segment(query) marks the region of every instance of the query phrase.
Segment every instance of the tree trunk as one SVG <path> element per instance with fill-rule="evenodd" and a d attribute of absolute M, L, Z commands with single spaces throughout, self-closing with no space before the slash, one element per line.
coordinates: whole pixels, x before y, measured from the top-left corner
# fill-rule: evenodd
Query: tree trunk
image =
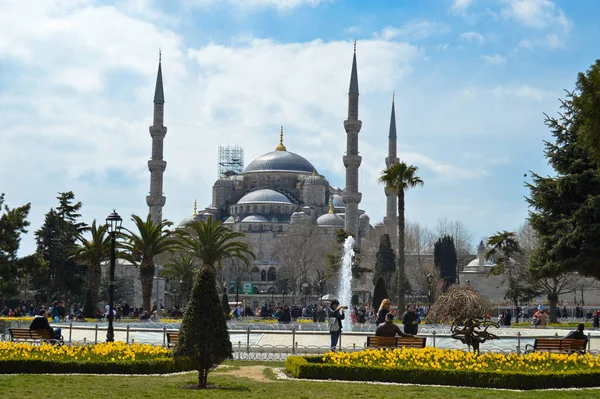
<path fill-rule="evenodd" d="M 98 304 L 98 294 L 101 281 L 101 268 L 99 263 L 90 263 L 90 266 L 88 280 L 88 287 L 90 291 L 91 304 L 93 305 L 94 312 L 96 311 Z M 92 316 L 90 317 L 95 317 L 95 314 Z M 91 316 L 85 315 L 87 317 Z"/>
<path fill-rule="evenodd" d="M 549 319 L 550 323 L 556 323 L 557 321 L 556 308 L 557 310 L 558 295 L 555 293 L 551 293 L 553 294 L 548 294 L 549 306 L 550 307 L 549 312 Z"/>
<path fill-rule="evenodd" d="M 405 305 L 405 295 L 406 287 L 405 283 L 406 279 L 405 274 L 405 195 L 404 190 L 399 190 L 398 195 L 398 221 L 397 254 L 398 252 L 397 261 L 397 283 L 398 307 L 396 313 L 397 318 L 401 320 Z"/>
<path fill-rule="evenodd" d="M 154 264 L 152 259 L 143 258 L 140 267 L 140 276 L 142 292 L 143 304 L 144 310 L 151 311 L 151 301 L 153 284 L 154 274 L 155 273 Z"/>

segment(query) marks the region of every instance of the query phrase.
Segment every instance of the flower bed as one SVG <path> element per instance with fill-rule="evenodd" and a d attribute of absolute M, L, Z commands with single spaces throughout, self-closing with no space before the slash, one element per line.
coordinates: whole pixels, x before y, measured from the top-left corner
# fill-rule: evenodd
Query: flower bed
<path fill-rule="evenodd" d="M 38 346 L 27 343 L 0 342 L 0 373 L 93 373 L 106 374 L 111 373 L 134 374 L 167 373 L 192 369 L 191 363 L 183 360 L 175 360 L 171 350 L 161 347 L 144 344 L 135 344 L 129 345 L 122 342 L 104 343 L 93 345 L 54 346 L 44 343 Z"/>
<path fill-rule="evenodd" d="M 504 388 L 520 389 L 600 386 L 600 359 L 591 355 L 567 354 L 533 353 L 527 355 L 488 353 L 477 355 L 458 350 L 427 348 L 420 349 L 368 350 L 357 352 L 328 353 L 323 356 L 287 357 L 286 368 L 291 374 L 299 378 L 374 381 Z"/>

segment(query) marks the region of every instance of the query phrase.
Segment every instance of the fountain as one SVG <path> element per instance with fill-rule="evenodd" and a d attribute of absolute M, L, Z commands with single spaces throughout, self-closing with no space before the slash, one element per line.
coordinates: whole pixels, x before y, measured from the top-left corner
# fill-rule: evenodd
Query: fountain
<path fill-rule="evenodd" d="M 338 287 L 339 287 L 338 292 L 336 296 L 341 305 L 349 307 L 345 312 L 346 316 L 343 322 L 343 328 L 346 332 L 351 330 L 351 321 L 350 314 L 351 310 L 352 288 L 352 266 L 354 255 L 354 251 L 353 249 L 355 241 L 353 237 L 349 235 L 346 239 L 343 246 L 342 264 L 340 272 L 340 279 Z"/>

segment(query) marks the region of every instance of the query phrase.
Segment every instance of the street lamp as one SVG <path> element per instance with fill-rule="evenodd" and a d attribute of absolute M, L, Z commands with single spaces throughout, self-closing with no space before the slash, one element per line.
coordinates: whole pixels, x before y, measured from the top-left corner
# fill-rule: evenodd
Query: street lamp
<path fill-rule="evenodd" d="M 113 311 L 114 305 L 115 275 L 116 251 L 116 239 L 122 224 L 122 219 L 114 210 L 106 219 L 106 224 L 108 232 L 111 238 L 110 268 L 109 287 L 109 298 L 108 329 L 106 338 L 107 342 L 114 342 L 114 336 L 113 321 L 114 315 Z"/>
<path fill-rule="evenodd" d="M 428 273 L 426 277 L 428 285 L 428 297 L 429 307 L 431 306 L 432 300 L 432 291 L 433 275 L 430 273 Z"/>

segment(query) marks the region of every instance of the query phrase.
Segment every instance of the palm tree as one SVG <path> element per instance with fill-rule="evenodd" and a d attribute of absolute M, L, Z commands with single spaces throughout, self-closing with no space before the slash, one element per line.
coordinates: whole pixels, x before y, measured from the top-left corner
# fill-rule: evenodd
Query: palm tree
<path fill-rule="evenodd" d="M 107 225 L 103 224 L 98 226 L 95 219 L 90 227 L 85 229 L 91 233 L 91 237 L 89 240 L 79 234 L 76 239 L 82 244 L 75 249 L 74 257 L 77 261 L 88 265 L 88 280 L 89 298 L 91 303 L 86 306 L 86 317 L 94 317 L 97 305 L 99 288 L 101 283 L 101 263 L 109 259 L 111 247 L 111 238 L 107 231 Z"/>
<path fill-rule="evenodd" d="M 422 186 L 424 183 L 422 179 L 416 175 L 418 169 L 416 166 L 408 165 L 404 162 L 396 162 L 383 171 L 381 176 L 378 181 L 385 184 L 387 190 L 397 193 L 398 209 L 397 262 L 397 284 L 398 306 L 397 317 L 401 319 L 405 305 L 404 299 L 406 288 L 405 261 L 405 235 L 405 191 L 416 186 Z"/>
<path fill-rule="evenodd" d="M 173 224 L 166 220 L 154 223 L 149 214 L 144 222 L 138 215 L 132 215 L 131 219 L 134 223 L 137 229 L 136 233 L 126 229 L 123 235 L 124 241 L 118 245 L 123 251 L 120 255 L 120 257 L 136 265 L 141 260 L 139 266 L 144 310 L 151 310 L 151 301 L 153 281 L 155 270 L 155 264 L 154 260 L 155 256 L 167 252 L 171 252 L 178 247 L 179 241 L 171 235 L 171 231 L 165 229 Z M 159 305 L 157 302 L 157 309 Z"/>
<path fill-rule="evenodd" d="M 210 217 L 207 221 L 190 223 L 185 230 L 180 232 L 182 249 L 186 250 L 190 255 L 201 263 L 181 326 L 178 343 L 175 353 L 176 357 L 190 357 L 196 365 L 199 372 L 198 381 L 199 388 L 206 388 L 207 378 L 209 371 L 214 369 L 223 361 L 232 357 L 233 352 L 227 326 L 226 317 L 219 296 L 216 279 L 217 269 L 224 259 L 233 258 L 239 259 L 246 265 L 250 264 L 250 258 L 254 259 L 255 255 L 249 250 L 248 245 L 240 240 L 245 234 L 231 231 Z"/>
<path fill-rule="evenodd" d="M 167 277 L 180 284 L 181 298 L 181 305 L 184 309 L 188 301 L 188 295 L 194 281 L 198 267 L 198 263 L 194 257 L 189 253 L 183 253 L 172 262 L 164 265 L 160 273 L 162 277 Z"/>

